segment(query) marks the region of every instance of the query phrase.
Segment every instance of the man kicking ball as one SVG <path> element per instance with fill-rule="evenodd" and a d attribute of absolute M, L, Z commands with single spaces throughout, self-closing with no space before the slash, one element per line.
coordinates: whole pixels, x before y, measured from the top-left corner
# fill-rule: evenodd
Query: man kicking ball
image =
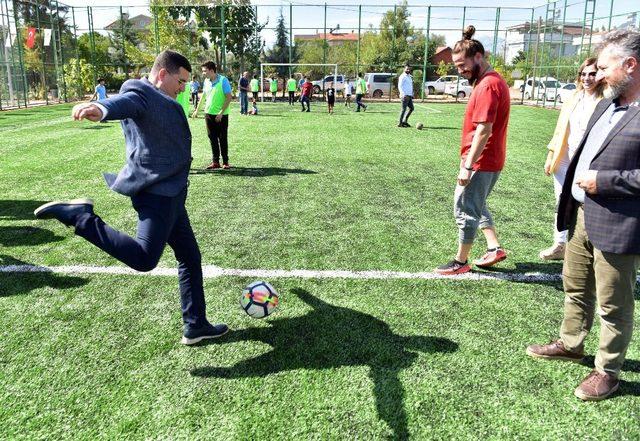
<path fill-rule="evenodd" d="M 108 226 L 93 210 L 93 201 L 86 199 L 48 203 L 35 210 L 34 215 L 40 219 L 54 218 L 75 229 L 75 233 L 135 270 L 149 271 L 156 267 L 166 245 L 172 247 L 177 261 L 182 313 L 184 325 L 182 343 L 188 345 L 223 335 L 229 330 L 225 324 L 212 325 L 207 321 L 200 253 L 185 206 L 191 157 L 191 134 L 186 116 L 176 98 L 188 82 L 191 66 L 187 59 L 179 53 L 167 50 L 157 56 L 148 79 L 125 81 L 118 95 L 97 102 L 76 105 L 71 112 L 75 120 L 87 119 L 94 122 L 109 120 L 121 120 L 126 144 L 127 162 L 118 175 L 105 174 L 105 179 L 112 190 L 130 197 L 134 208 L 138 214 L 137 236 L 133 238 Z"/>

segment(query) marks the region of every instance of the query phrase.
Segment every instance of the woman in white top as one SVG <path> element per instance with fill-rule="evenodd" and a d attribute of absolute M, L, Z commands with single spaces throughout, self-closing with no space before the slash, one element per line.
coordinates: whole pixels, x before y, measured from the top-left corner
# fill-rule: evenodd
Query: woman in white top
<path fill-rule="evenodd" d="M 570 161 L 574 155 L 583 137 L 589 120 L 598 102 L 602 99 L 605 82 L 596 82 L 597 66 L 597 58 L 587 58 L 580 67 L 576 81 L 577 89 L 570 98 L 563 104 L 553 137 L 548 146 L 548 153 L 544 168 L 546 176 L 553 175 L 556 200 L 557 205 Z M 567 231 L 558 231 L 554 224 L 554 242 L 552 246 L 540 252 L 539 257 L 545 260 L 560 260 L 564 258 L 565 245 L 567 241 Z"/>

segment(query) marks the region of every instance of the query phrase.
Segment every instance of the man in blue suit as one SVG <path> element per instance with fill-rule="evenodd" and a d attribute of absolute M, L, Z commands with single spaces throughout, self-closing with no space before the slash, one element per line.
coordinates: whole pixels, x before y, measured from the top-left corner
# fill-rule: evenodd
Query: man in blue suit
<path fill-rule="evenodd" d="M 132 268 L 141 271 L 149 271 L 156 267 L 166 245 L 172 248 L 178 263 L 179 282 L 184 329 L 182 343 L 188 345 L 223 335 L 229 330 L 225 324 L 213 325 L 207 322 L 200 253 L 185 206 L 191 157 L 191 134 L 185 114 L 176 98 L 188 82 L 191 66 L 187 59 L 179 53 L 167 50 L 158 55 L 147 79 L 126 81 L 117 96 L 96 102 L 76 105 L 71 112 L 75 120 L 87 119 L 92 121 L 121 120 L 126 142 L 126 164 L 118 175 L 105 174 L 106 182 L 112 190 L 130 197 L 138 216 L 137 236 L 133 238 L 108 226 L 93 210 L 93 201 L 86 199 L 47 203 L 35 210 L 35 216 L 41 219 L 54 218 L 75 229 L 75 233 Z"/>

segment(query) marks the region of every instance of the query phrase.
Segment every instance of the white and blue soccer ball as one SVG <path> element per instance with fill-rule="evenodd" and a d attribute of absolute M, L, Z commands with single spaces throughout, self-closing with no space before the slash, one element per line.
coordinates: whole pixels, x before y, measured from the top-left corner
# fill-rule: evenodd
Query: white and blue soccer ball
<path fill-rule="evenodd" d="M 240 298 L 240 306 L 248 315 L 254 318 L 263 318 L 274 312 L 278 306 L 279 302 L 279 297 L 277 292 L 272 285 L 264 281 L 255 281 L 245 287 Z"/>

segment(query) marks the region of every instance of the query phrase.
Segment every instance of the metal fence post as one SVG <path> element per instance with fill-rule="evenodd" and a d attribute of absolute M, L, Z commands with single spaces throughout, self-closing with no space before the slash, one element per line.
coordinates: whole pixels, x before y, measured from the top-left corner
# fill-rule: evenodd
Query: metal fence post
<path fill-rule="evenodd" d="M 119 7 L 120 15 L 120 24 L 122 36 L 122 61 L 124 64 L 125 75 L 125 79 L 128 79 L 128 62 L 126 56 L 126 40 L 124 26 L 124 22 L 123 11 L 122 6 Z"/>
<path fill-rule="evenodd" d="M 65 75 L 65 61 L 63 44 L 62 39 L 62 35 L 60 23 L 60 12 L 58 0 L 56 0 L 56 27 L 58 38 L 58 47 L 60 51 L 60 57 L 61 61 L 60 65 L 62 82 L 63 98 L 66 103 L 68 101 L 67 92 L 66 80 Z"/>
<path fill-rule="evenodd" d="M 221 50 L 222 72 L 226 72 L 226 30 L 225 21 L 226 19 L 225 14 L 226 4 L 223 4 L 221 8 Z"/>
<path fill-rule="evenodd" d="M 356 61 L 356 69 L 355 76 L 357 77 L 360 73 L 360 56 L 361 34 L 361 23 L 362 9 L 362 5 L 358 5 L 358 38 L 357 42 Z"/>
<path fill-rule="evenodd" d="M 159 53 L 159 33 L 158 22 L 157 11 L 157 7 L 152 7 L 154 24 L 154 33 L 155 47 L 155 51 L 156 57 Z"/>
<path fill-rule="evenodd" d="M 19 61 L 21 69 L 23 86 L 23 94 L 24 104 L 26 108 L 28 105 L 28 87 L 26 78 L 26 74 L 24 68 L 23 56 L 22 52 L 23 50 L 22 46 L 23 44 L 18 15 L 16 5 L 16 0 L 13 0 L 13 4 L 14 20 L 16 32 L 16 44 L 18 45 L 18 49 Z"/>
<path fill-rule="evenodd" d="M 42 51 L 42 70 L 43 68 L 42 77 L 42 85 L 44 93 L 45 99 L 46 104 L 49 105 L 48 92 L 48 88 L 46 78 L 46 65 L 45 61 L 46 57 L 44 42 L 43 40 Z M 36 25 L 39 32 L 41 31 L 41 23 L 40 18 L 39 5 L 36 5 L 35 10 L 36 8 Z"/>
<path fill-rule="evenodd" d="M 92 8 L 87 5 L 87 12 L 89 32 L 91 49 L 91 61 L 93 77 L 93 86 L 95 86 L 97 82 L 96 66 L 95 57 L 95 42 L 93 25 L 93 21 Z"/>
<path fill-rule="evenodd" d="M 425 98 L 424 89 L 424 85 L 426 81 L 426 73 L 428 58 L 428 51 L 430 40 L 430 32 L 431 10 L 431 6 L 428 6 L 427 11 L 426 35 L 425 42 L 425 47 L 423 65 L 423 76 L 421 86 L 421 98 L 423 102 Z"/>
<path fill-rule="evenodd" d="M 74 32 L 74 39 L 76 54 L 76 74 L 79 82 L 78 85 L 78 98 L 80 98 L 84 95 L 84 91 L 82 83 L 81 73 L 80 69 L 80 65 L 79 46 L 77 36 L 77 29 L 75 17 L 75 7 L 71 7 Z"/>
<path fill-rule="evenodd" d="M 327 30 L 327 5 L 328 4 L 324 3 L 324 31 L 323 38 L 324 36 L 323 45 L 323 64 L 327 64 L 327 34 L 326 36 Z M 322 91 L 324 96 L 325 88 L 325 83 L 324 78 L 326 75 L 326 66 L 322 66 L 323 72 Z"/>
<path fill-rule="evenodd" d="M 292 60 L 292 54 L 293 34 L 292 28 L 293 14 L 293 7 L 291 2 L 289 5 L 289 61 L 290 65 L 293 61 Z M 292 73 L 291 66 L 289 66 L 289 77 L 291 77 Z M 283 89 L 284 91 L 284 86 Z"/>
<path fill-rule="evenodd" d="M 491 63 L 492 65 L 495 64 L 495 60 L 497 48 L 497 44 L 499 29 L 500 16 L 501 12 L 501 8 L 499 7 L 497 8 L 496 9 L 496 14 L 494 28 L 494 35 L 492 51 L 491 58 L 492 62 Z M 503 61 L 506 63 L 506 60 Z"/>

